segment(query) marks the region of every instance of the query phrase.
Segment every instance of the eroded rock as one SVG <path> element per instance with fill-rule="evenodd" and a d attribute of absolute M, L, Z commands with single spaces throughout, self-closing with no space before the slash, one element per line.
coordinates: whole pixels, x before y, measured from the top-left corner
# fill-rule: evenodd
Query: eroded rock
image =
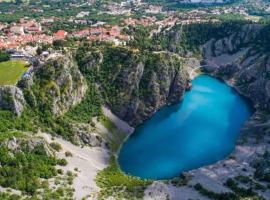
<path fill-rule="evenodd" d="M 14 86 L 1 86 L 0 89 L 0 108 L 9 110 L 13 112 L 17 115 L 20 116 L 22 113 L 24 109 L 25 104 L 26 104 L 23 93 L 18 87 Z"/>

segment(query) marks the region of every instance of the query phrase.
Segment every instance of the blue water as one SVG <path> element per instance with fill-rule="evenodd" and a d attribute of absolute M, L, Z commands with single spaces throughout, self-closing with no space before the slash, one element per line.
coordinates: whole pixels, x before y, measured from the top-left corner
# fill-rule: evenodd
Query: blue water
<path fill-rule="evenodd" d="M 192 81 L 192 90 L 186 93 L 182 102 L 176 105 L 165 107 L 159 111 L 150 119 L 137 128 L 135 132 L 129 137 L 120 150 L 118 160 L 121 169 L 128 174 L 143 178 L 158 179 L 166 179 L 178 176 L 183 172 L 214 163 L 227 157 L 233 150 L 243 124 L 252 114 L 252 110 L 248 102 L 233 89 L 222 82 L 216 79 L 206 75 L 201 75 Z"/>

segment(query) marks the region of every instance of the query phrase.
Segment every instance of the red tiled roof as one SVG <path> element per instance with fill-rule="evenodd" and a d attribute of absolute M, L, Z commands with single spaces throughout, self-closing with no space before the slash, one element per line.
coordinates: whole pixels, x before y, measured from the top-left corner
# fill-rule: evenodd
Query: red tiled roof
<path fill-rule="evenodd" d="M 54 35 L 54 37 L 61 38 L 65 38 L 67 34 L 67 32 L 63 30 L 58 30 Z"/>

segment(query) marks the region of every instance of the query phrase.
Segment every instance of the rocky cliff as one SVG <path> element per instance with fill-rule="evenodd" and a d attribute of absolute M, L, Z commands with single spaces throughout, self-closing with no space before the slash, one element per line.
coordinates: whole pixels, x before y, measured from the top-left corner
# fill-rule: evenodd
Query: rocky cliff
<path fill-rule="evenodd" d="M 147 119 L 163 106 L 168 104 L 175 103 L 180 101 L 185 90 L 189 85 L 189 78 L 180 58 L 174 55 L 167 53 L 158 53 L 140 52 L 133 49 L 117 47 L 109 47 L 102 51 L 99 50 L 92 53 L 88 53 L 84 59 L 83 63 L 80 67 L 88 77 L 91 70 L 96 74 L 91 76 L 96 77 L 95 82 L 98 84 L 106 103 L 117 116 L 126 121 L 131 125 L 135 126 Z"/>
<path fill-rule="evenodd" d="M 46 108 L 50 110 L 54 115 L 60 115 L 66 112 L 73 106 L 81 101 L 84 97 L 86 93 L 88 87 L 86 81 L 80 72 L 78 68 L 76 63 L 71 55 L 62 55 L 58 54 L 60 55 L 55 55 L 50 58 L 43 64 L 42 64 L 35 69 L 33 77 L 33 84 L 24 84 L 27 88 L 28 93 L 30 96 L 31 102 L 37 102 L 38 106 L 43 109 Z"/>
<path fill-rule="evenodd" d="M 217 40 L 213 39 L 208 42 L 204 45 L 204 59 L 203 64 L 208 71 L 231 82 L 241 93 L 250 98 L 258 109 L 265 110 L 270 110 L 270 59 L 268 50 L 262 47 L 264 45 L 257 46 L 262 38 L 261 33 L 265 31 L 262 25 L 249 24 L 243 26 L 239 32 L 236 32 L 223 38 Z"/>
<path fill-rule="evenodd" d="M 270 130 L 269 116 L 270 106 L 270 53 L 268 45 L 270 41 L 268 37 L 269 30 L 269 26 L 265 26 L 253 24 L 243 25 L 240 31 L 219 39 L 212 39 L 205 44 L 203 48 L 203 60 L 202 64 L 205 70 L 210 73 L 225 80 L 245 96 L 251 100 L 256 109 L 256 111 L 252 118 L 246 123 L 242 130 L 243 138 L 250 139 L 253 141 L 264 140 L 264 138 Z"/>
<path fill-rule="evenodd" d="M 20 116 L 23 110 L 26 103 L 24 98 L 23 93 L 18 87 L 14 86 L 1 86 L 0 89 L 0 108 L 3 109 L 11 110 L 13 112 L 17 115 Z"/>

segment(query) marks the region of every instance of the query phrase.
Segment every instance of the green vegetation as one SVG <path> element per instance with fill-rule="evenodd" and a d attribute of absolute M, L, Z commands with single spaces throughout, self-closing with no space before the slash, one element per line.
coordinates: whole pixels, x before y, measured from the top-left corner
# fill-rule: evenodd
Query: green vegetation
<path fill-rule="evenodd" d="M 228 187 L 234 192 L 232 193 L 221 193 L 221 194 L 210 191 L 206 189 L 200 184 L 196 184 L 194 188 L 203 195 L 209 197 L 210 199 L 219 200 L 228 199 L 233 200 L 248 199 L 257 200 L 261 200 L 265 199 L 263 198 L 257 194 L 256 190 L 258 190 L 263 192 L 267 189 L 265 187 L 251 178 L 247 176 L 236 176 L 238 177 L 228 179 L 225 184 Z M 241 184 L 242 186 L 239 185 Z"/>
<path fill-rule="evenodd" d="M 81 103 L 70 109 L 65 115 L 68 118 L 73 121 L 79 122 L 83 122 L 87 123 L 91 121 L 92 117 L 97 116 L 99 116 L 101 113 L 102 98 L 101 98 L 100 94 L 95 85 L 90 83 L 89 86 L 86 96 Z"/>
<path fill-rule="evenodd" d="M 34 79 L 34 84 L 29 89 L 27 79 L 22 79 L 18 84 L 23 90 L 25 98 L 29 106 L 25 110 L 20 118 L 18 118 L 8 111 L 4 111 L 0 110 L 0 131 L 18 130 L 36 132 L 38 128 L 49 133 L 61 135 L 64 138 L 75 143 L 74 134 L 72 131 L 72 123 L 77 122 L 90 122 L 92 117 L 100 115 L 101 97 L 99 96 L 94 84 L 89 81 L 88 91 L 87 94 L 82 102 L 70 110 L 65 115 L 59 116 L 52 115 L 52 107 L 54 95 L 61 93 L 68 95 L 66 89 L 69 83 L 65 83 L 61 86 L 58 87 L 55 81 L 63 68 L 63 61 L 50 63 L 36 72 Z M 78 74 L 72 70 L 74 81 L 73 87 L 78 87 Z M 56 93 L 52 93 L 53 90 Z M 1 78 L 2 72 L 0 76 Z"/>
<path fill-rule="evenodd" d="M 17 117 L 10 111 L 8 111 L 0 110 L 0 132 L 6 132 L 15 130 L 37 132 L 36 119 L 32 111 L 28 109 L 22 114 L 22 116 L 21 117 Z"/>
<path fill-rule="evenodd" d="M 4 62 L 10 60 L 10 55 L 9 54 L 5 52 L 0 50 L 0 62 Z"/>
<path fill-rule="evenodd" d="M 196 190 L 201 194 L 204 196 L 211 198 L 209 199 L 218 200 L 229 200 L 227 199 L 234 200 L 238 200 L 238 199 L 235 194 L 231 193 L 219 193 L 221 194 L 213 192 L 206 189 L 200 184 L 199 183 L 195 185 L 194 188 Z"/>
<path fill-rule="evenodd" d="M 122 144 L 124 140 L 127 136 L 127 134 L 121 131 L 117 128 L 115 124 L 102 114 L 99 118 L 100 122 L 106 127 L 106 129 L 110 131 L 113 136 L 112 138 L 107 138 L 107 139 L 109 142 L 109 147 L 113 154 L 114 153 L 118 151 L 121 144 Z"/>
<path fill-rule="evenodd" d="M 0 62 L 0 85 L 12 85 L 16 84 L 23 74 L 25 72 L 28 70 L 28 66 L 26 65 L 25 61 L 7 61 L 5 62 Z"/>
<path fill-rule="evenodd" d="M 19 196 L 6 193 L 0 193 L 0 199 L 6 200 L 21 199 L 27 200 L 40 199 L 72 199 L 73 193 L 72 188 L 62 185 L 54 189 L 49 189 L 48 178 L 57 178 L 57 173 L 56 166 L 59 165 L 63 166 L 67 164 L 67 161 L 63 159 L 59 159 L 47 153 L 47 148 L 43 140 L 34 136 L 18 131 L 10 131 L 2 132 L 1 130 L 0 139 L 0 186 L 16 189 L 22 191 L 22 195 Z M 24 195 L 32 196 L 30 197 L 24 197 Z M 11 144 L 15 145 L 13 149 Z M 6 145 L 11 141 L 10 145 Z"/>
<path fill-rule="evenodd" d="M 1 192 L 0 195 L 0 199 L 3 200 L 19 200 L 20 198 L 20 196 L 18 195 L 12 194 Z"/>
<path fill-rule="evenodd" d="M 191 176 L 187 174 L 183 173 L 180 173 L 182 174 L 178 177 L 176 177 L 172 179 L 169 181 L 168 182 L 177 187 L 186 186 L 187 186 L 188 182 L 191 180 Z"/>
<path fill-rule="evenodd" d="M 90 23 L 94 24 L 98 21 L 102 21 L 111 24 L 120 24 L 123 18 L 128 17 L 124 15 L 101 14 L 98 12 L 104 10 L 103 6 L 105 2 L 99 1 L 94 2 L 90 5 L 86 4 L 84 0 L 80 0 L 76 1 L 72 0 L 57 1 L 52 4 L 51 2 L 46 0 L 38 1 L 31 0 L 27 1 L 29 3 L 18 3 L 22 0 L 16 0 L 17 2 L 0 2 L 0 22 L 7 22 L 9 23 L 19 21 L 19 19 L 23 17 L 27 17 L 39 20 L 43 17 L 47 18 L 50 17 L 54 17 L 61 18 L 61 21 L 57 21 L 48 27 L 50 31 L 54 32 L 60 29 L 63 29 L 69 32 L 84 28 L 89 26 Z M 84 17 L 89 23 L 89 24 L 77 24 L 73 22 L 68 21 L 69 18 L 74 16 L 83 11 L 90 11 L 89 15 Z M 43 12 L 33 12 L 33 10 L 43 10 Z M 81 6 L 72 6 L 76 4 Z"/>
<path fill-rule="evenodd" d="M 34 195 L 39 188 L 43 188 L 43 184 L 40 178 L 47 179 L 56 176 L 56 171 L 55 166 L 60 163 L 60 165 L 62 161 L 55 158 L 47 155 L 44 145 L 42 143 L 38 143 L 33 147 L 26 141 L 28 140 L 20 139 L 17 134 L 17 139 L 20 143 L 20 151 L 13 150 L 2 144 L 0 148 L 0 160 L 1 164 L 0 171 L 0 185 L 4 187 L 9 187 L 20 190 L 29 194 Z M 10 137 L 10 133 L 5 133 L 1 133 L 2 137 L 6 134 L 6 138 Z"/>
<path fill-rule="evenodd" d="M 236 14 L 228 13 L 230 14 L 215 15 L 213 15 L 214 17 L 224 21 L 239 21 L 243 20 L 242 21 L 246 19 L 245 16 L 246 15 Z"/>
<path fill-rule="evenodd" d="M 270 53 L 270 25 L 269 23 L 266 24 L 260 32 L 254 40 L 255 46 L 256 49 L 259 50 Z"/>
<path fill-rule="evenodd" d="M 49 144 L 51 145 L 50 146 L 55 150 L 58 152 L 62 149 L 61 145 L 59 143 L 53 142 Z"/>
<path fill-rule="evenodd" d="M 259 200 L 263 200 L 263 198 L 259 196 L 258 195 L 254 190 L 254 188 L 252 188 L 252 184 L 247 188 L 240 187 L 236 181 L 234 179 L 230 178 L 226 181 L 225 185 L 231 189 L 236 195 L 238 199 L 243 198 L 249 198 Z M 242 177 L 240 180 L 243 179 Z M 244 181 L 246 181 L 245 179 Z"/>
<path fill-rule="evenodd" d="M 72 157 L 73 155 L 71 152 L 67 151 L 65 153 L 66 158 L 67 157 Z"/>
<path fill-rule="evenodd" d="M 112 157 L 110 162 L 110 166 L 101 171 L 97 174 L 96 179 L 97 184 L 101 189 L 100 193 L 99 194 L 99 199 L 105 199 L 109 197 L 114 197 L 118 199 L 123 199 L 121 198 L 130 199 L 141 199 L 143 198 L 144 190 L 147 186 L 151 184 L 152 182 L 147 180 L 143 180 L 135 177 L 128 176 L 121 172 L 118 166 L 114 157 Z"/>
<path fill-rule="evenodd" d="M 259 157 L 253 164 L 253 166 L 256 170 L 254 174 L 254 178 L 261 181 L 265 181 L 269 183 L 270 183 L 270 173 L 269 169 L 270 163 L 270 154 L 267 150 L 260 159 Z"/>
<path fill-rule="evenodd" d="M 127 34 L 132 35 L 134 39 L 128 42 L 128 45 L 134 48 L 137 48 L 141 50 L 154 50 L 158 48 L 156 47 L 155 46 L 155 42 L 150 36 L 150 32 L 152 28 L 153 27 L 148 27 L 139 26 L 135 27 L 130 27 L 128 31 L 127 30 Z"/>
<path fill-rule="evenodd" d="M 170 0 L 148 0 L 146 1 L 152 4 L 155 4 L 160 5 L 168 9 L 173 10 L 182 10 L 198 8 L 205 7 L 214 7 L 225 6 L 230 5 L 230 6 L 237 3 L 241 1 L 242 0 L 232 0 L 226 3 L 190 3 L 184 3 L 180 1 Z"/>

